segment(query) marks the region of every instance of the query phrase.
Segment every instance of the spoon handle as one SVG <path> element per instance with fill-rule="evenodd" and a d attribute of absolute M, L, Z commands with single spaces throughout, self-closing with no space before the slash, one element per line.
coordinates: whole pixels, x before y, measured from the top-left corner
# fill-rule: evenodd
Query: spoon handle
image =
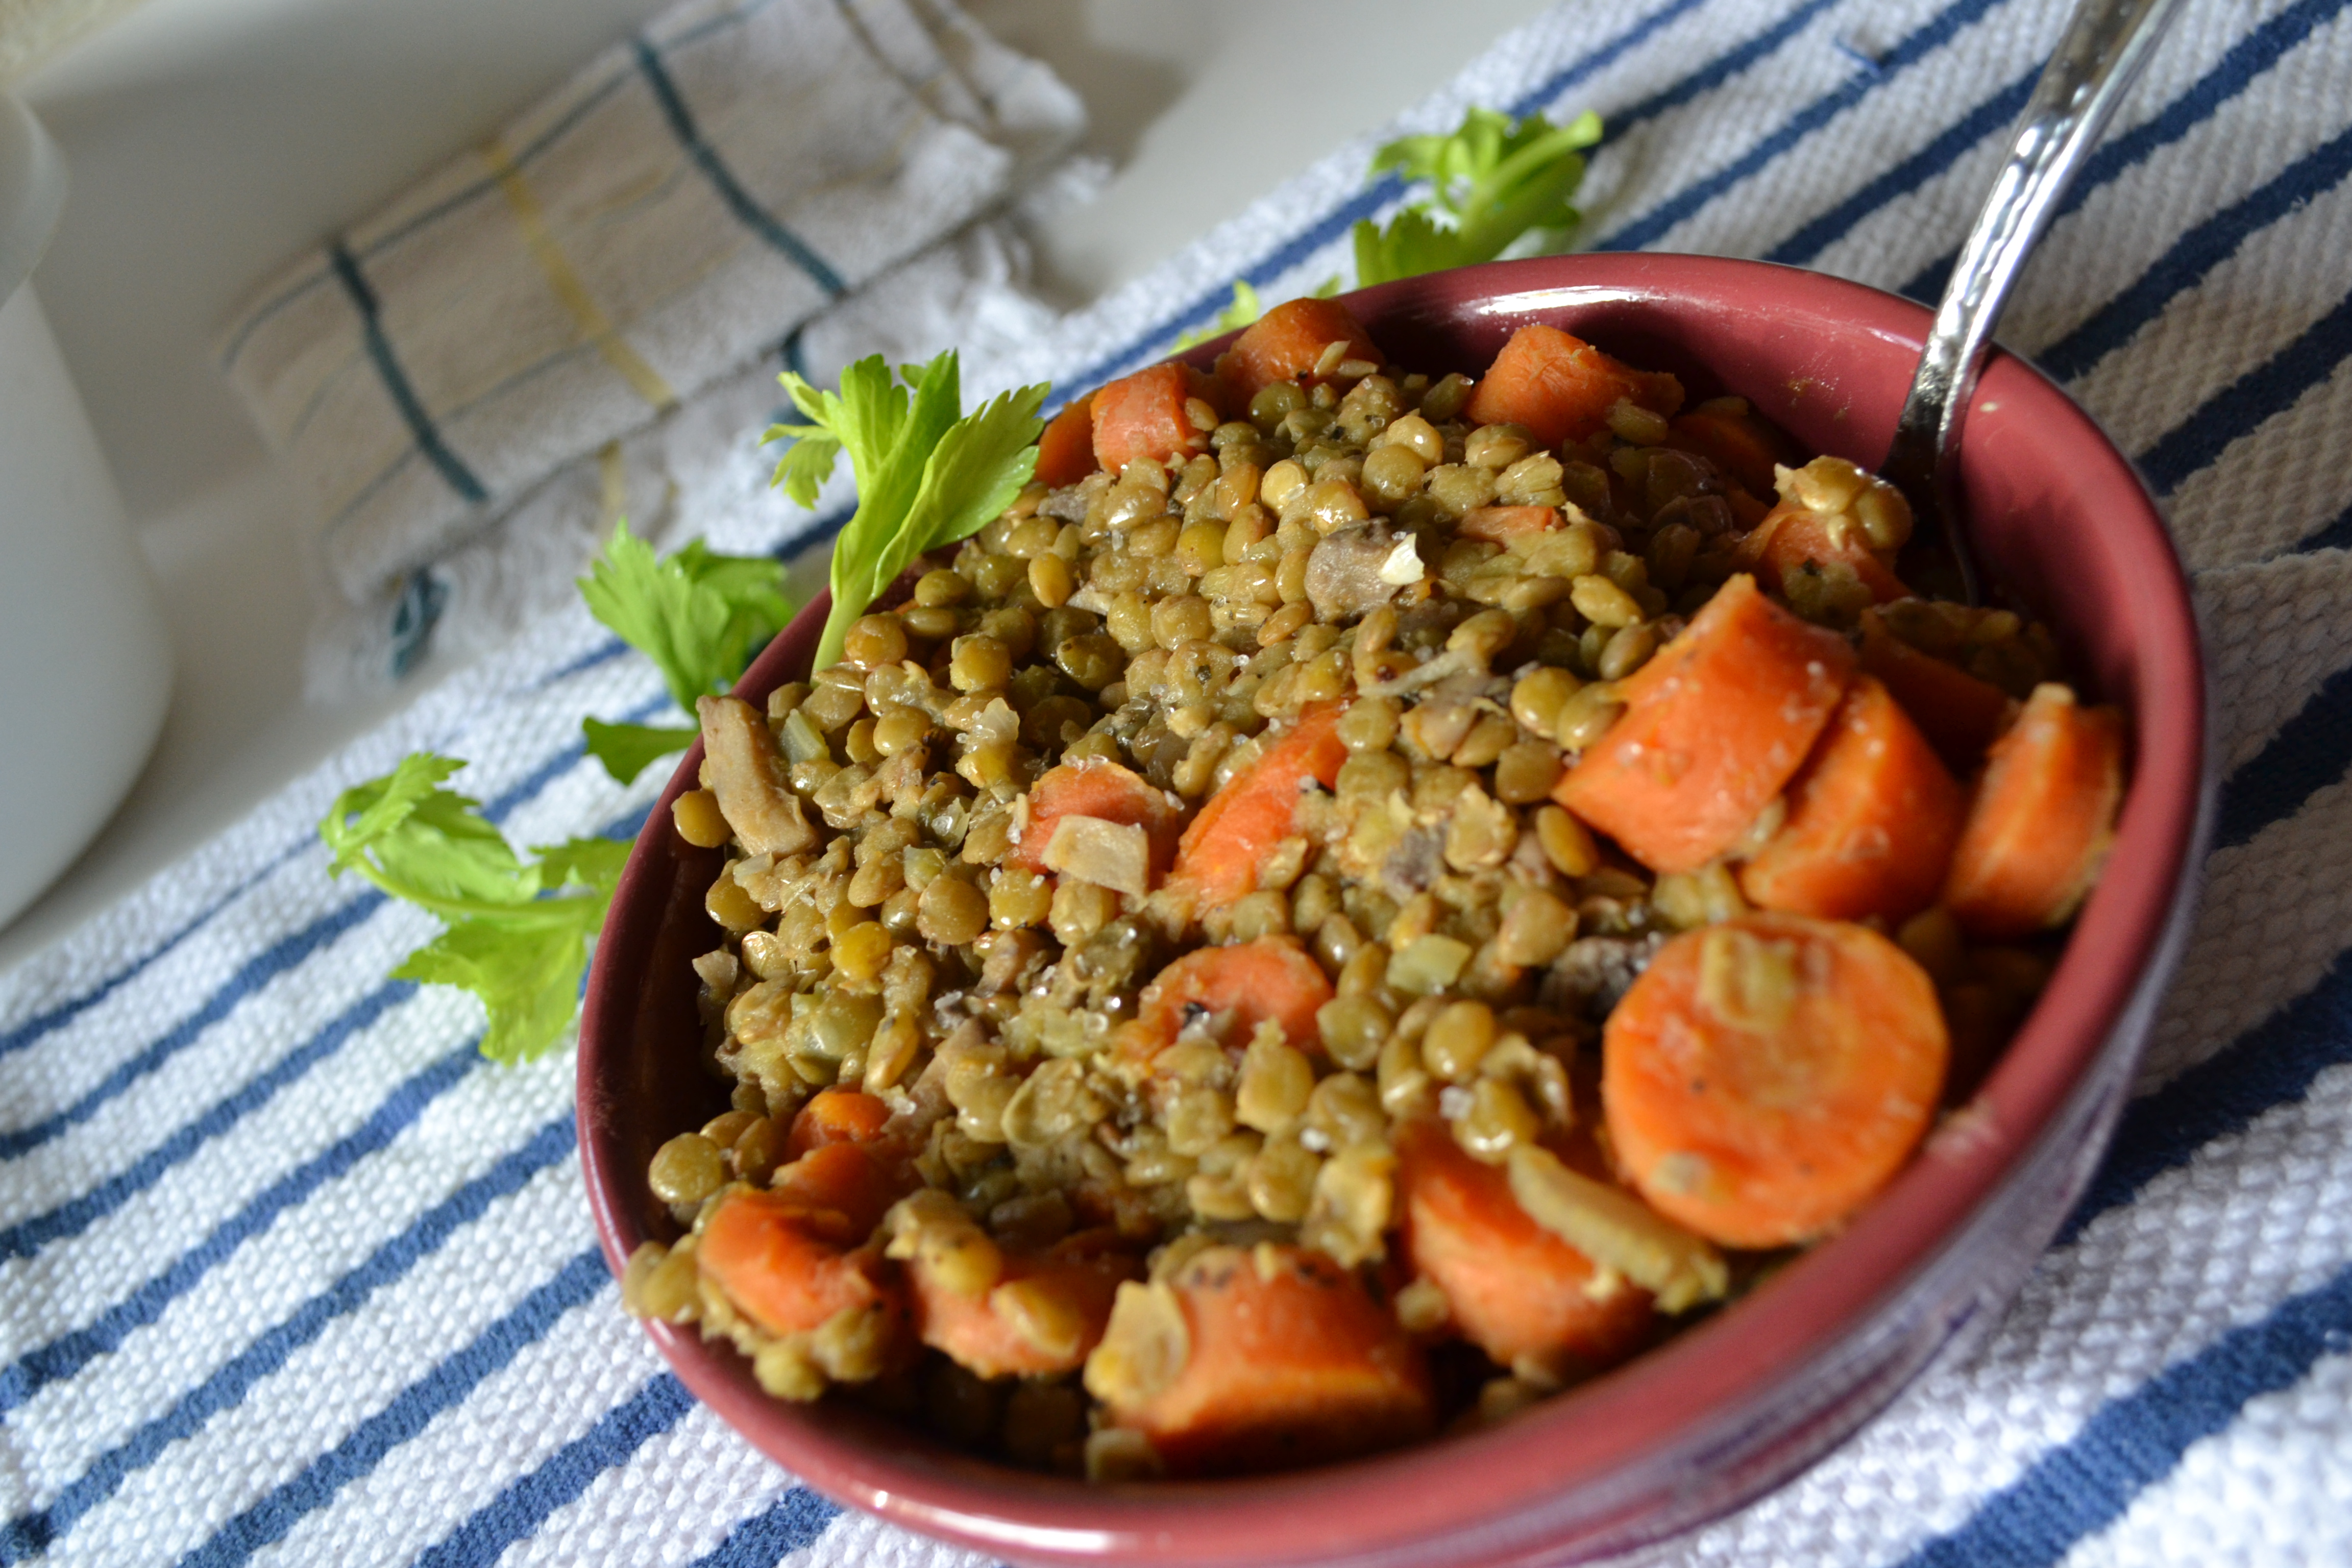
<path fill-rule="evenodd" d="M 1991 332 L 2031 250 L 2054 215 L 2058 204 L 2172 17 L 2181 0 L 2082 0 L 2014 131 L 2009 152 L 1947 285 L 1882 472 L 1912 498 L 1916 510 L 1933 499 L 1939 474 L 1949 478 L 1943 458 L 1955 448 Z M 1973 589 L 1973 568 L 1957 529 L 1947 529 L 1955 555 Z M 1935 504 L 1936 514 L 1949 517 L 1953 509 Z"/>

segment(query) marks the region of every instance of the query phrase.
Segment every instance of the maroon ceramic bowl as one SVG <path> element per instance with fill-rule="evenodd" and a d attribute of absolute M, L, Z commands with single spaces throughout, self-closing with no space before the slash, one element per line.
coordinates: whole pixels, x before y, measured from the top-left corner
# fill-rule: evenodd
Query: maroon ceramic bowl
<path fill-rule="evenodd" d="M 989 1465 L 839 1403 L 793 1408 L 762 1396 L 739 1356 L 665 1326 L 648 1331 L 683 1381 L 759 1447 L 824 1492 L 914 1529 L 1026 1563 L 1514 1564 L 1584 1560 L 1670 1536 L 1759 1495 L 1838 1443 L 1935 1361 L 1977 1342 L 2053 1235 L 2101 1155 L 2187 925 L 2209 800 L 2202 667 L 2189 593 L 2160 515 L 2128 463 L 2061 390 L 2015 357 L 1993 357 L 1966 428 L 1963 479 L 1989 579 L 2053 625 L 2084 685 L 2129 713 L 2134 753 L 2116 849 L 2042 998 L 1976 1098 L 1850 1227 L 1737 1304 L 1656 1351 L 1496 1430 L 1322 1469 L 1245 1480 L 1098 1488 Z M 1764 263 L 1635 254 L 1507 262 L 1365 289 L 1347 300 L 1397 363 L 1476 373 L 1519 324 L 1558 324 L 1642 365 L 1678 372 L 1694 396 L 1740 394 L 1811 447 L 1872 465 L 1883 456 L 1930 317 L 1916 304 L 1856 285 Z M 681 766 L 632 855 L 596 955 L 580 1035 L 579 1123 L 587 1185 L 612 1266 L 667 1224 L 646 1188 L 646 1162 L 659 1142 L 719 1109 L 720 1089 L 699 1071 L 690 958 L 716 943 L 700 902 L 719 855 L 688 848 L 669 828 L 668 802 L 695 777 L 699 748 Z M 751 700 L 808 670 L 823 601 L 775 640 L 741 683 Z"/>

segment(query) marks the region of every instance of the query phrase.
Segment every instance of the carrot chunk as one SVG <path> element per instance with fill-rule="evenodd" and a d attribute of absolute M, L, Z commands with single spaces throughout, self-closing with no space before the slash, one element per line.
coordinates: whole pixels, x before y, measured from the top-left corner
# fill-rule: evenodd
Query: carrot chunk
<path fill-rule="evenodd" d="M 1108 1332 L 1086 1367 L 1086 1386 L 1103 1401 L 1108 1423 L 1143 1433 L 1169 1471 L 1181 1475 L 1248 1471 L 1329 1461 L 1425 1436 L 1435 1417 L 1430 1382 L 1418 1348 L 1352 1274 L 1324 1256 L 1297 1247 L 1262 1243 L 1254 1248 L 1211 1247 L 1188 1260 L 1165 1282 L 1122 1286 Z"/>
<path fill-rule="evenodd" d="M 1089 757 L 1055 766 L 1040 777 L 1029 791 L 1026 820 L 1006 857 L 1006 864 L 1042 874 L 1049 869 L 1045 857 L 1058 824 L 1064 817 L 1086 817 L 1145 830 L 1150 850 L 1150 871 L 1154 879 L 1165 874 L 1175 858 L 1182 811 L 1181 803 L 1122 765 L 1102 758 Z"/>
<path fill-rule="evenodd" d="M 982 1377 L 1060 1373 L 1078 1369 L 1101 1338 L 1119 1284 L 1140 1274 L 1140 1261 L 1123 1252 L 1056 1247 L 1040 1255 L 1006 1254 L 1000 1276 L 988 1289 L 970 1295 L 952 1289 L 919 1258 L 907 1266 L 913 1315 L 920 1339 Z"/>
<path fill-rule="evenodd" d="M 1260 859 L 1290 832 L 1300 795 L 1314 786 L 1332 787 L 1348 753 L 1337 732 L 1341 707 L 1330 704 L 1304 711 L 1293 729 L 1277 739 L 1204 804 L 1181 838 L 1171 879 L 1192 885 L 1202 909 L 1219 907 L 1254 890 Z"/>
<path fill-rule="evenodd" d="M 1684 396 L 1678 380 L 1670 374 L 1638 371 L 1580 339 L 1545 324 L 1529 324 L 1515 332 L 1474 389 L 1465 412 L 1472 423 L 1514 423 L 1527 429 L 1544 447 L 1588 438 L 1604 426 L 1611 408 L 1622 398 L 1660 414 L 1673 415 Z"/>
<path fill-rule="evenodd" d="M 890 1116 L 890 1107 L 877 1096 L 834 1087 L 814 1096 L 793 1118 L 786 1141 L 786 1157 L 793 1161 L 821 1146 L 840 1143 L 867 1143 L 878 1137 Z"/>
<path fill-rule="evenodd" d="M 863 1239 L 880 1221 L 884 1214 L 909 1184 L 909 1174 L 898 1163 L 881 1154 L 869 1143 L 836 1142 L 820 1144 L 773 1172 L 768 1194 L 808 1211 L 826 1211 L 839 1217 L 830 1227 L 851 1239 Z"/>
<path fill-rule="evenodd" d="M 1767 587 L 1786 593 L 1790 579 L 1806 567 L 1851 570 L 1879 604 L 1909 596 L 1911 592 L 1844 517 L 1818 512 L 1794 500 L 1782 500 L 1741 541 L 1738 559 L 1754 570 Z"/>
<path fill-rule="evenodd" d="M 1100 466 L 1096 458 L 1092 411 L 1097 395 L 1090 393 L 1066 405 L 1041 432 L 1034 479 L 1050 487 L 1058 488 L 1077 482 Z"/>
<path fill-rule="evenodd" d="M 2107 707 L 2083 708 L 2063 684 L 2044 683 L 2034 689 L 2011 728 L 1994 742 L 1954 856 L 1943 900 L 1965 931 L 1982 940 L 2010 940 L 2061 923 L 2072 915 L 2095 879 L 2113 842 L 2115 819 L 2122 795 L 2124 727 L 2121 712 Z"/>
<path fill-rule="evenodd" d="M 1528 537 L 1561 526 L 1561 513 L 1550 506 L 1517 505 L 1480 507 L 1465 513 L 1456 528 L 1459 535 L 1508 546 L 1514 540 Z"/>
<path fill-rule="evenodd" d="M 1207 451 L 1210 434 L 1195 426 L 1185 407 L 1188 399 L 1199 397 L 1214 404 L 1213 390 L 1201 372 L 1171 361 L 1158 364 L 1102 387 L 1092 396 L 1092 450 L 1100 466 L 1116 472 L 1138 458 L 1163 461 L 1173 456 L 1190 456 Z"/>
<path fill-rule="evenodd" d="M 1481 1163 L 1463 1151 L 1444 1123 L 1423 1119 L 1406 1124 L 1398 1136 L 1397 1193 L 1409 1257 L 1418 1273 L 1444 1292 L 1455 1327 L 1501 1365 L 1528 1355 L 1556 1367 L 1573 1362 L 1591 1371 L 1610 1365 L 1636 1349 L 1653 1316 L 1650 1293 L 1623 1281 L 1601 1282 L 1593 1261 L 1529 1217 L 1514 1197 L 1505 1168 Z M 1589 1175 L 1602 1174 L 1589 1138 L 1580 1150 Z"/>
<path fill-rule="evenodd" d="M 1885 684 L 1955 773 L 1964 776 L 1973 772 L 1992 742 L 2009 724 L 2018 705 L 2005 692 L 1945 660 L 1914 647 L 1891 633 L 1878 611 L 1867 610 L 1861 616 L 1861 667 Z"/>
<path fill-rule="evenodd" d="M 1826 517 L 1793 500 L 1782 500 L 1740 542 L 1738 560 L 1777 593 L 1788 593 L 1788 581 L 1804 569 L 1849 569 L 1879 605 L 1910 597 L 1910 592 L 1856 530 L 1839 517 Z"/>
<path fill-rule="evenodd" d="M 903 1292 L 886 1272 L 878 1247 L 843 1236 L 838 1211 L 812 1208 L 783 1193 L 747 1191 L 730 1196 L 716 1207 L 704 1226 L 696 1254 L 701 1271 L 749 1318 L 773 1334 L 791 1334 L 815 1330 L 841 1311 L 877 1304 L 903 1311 Z"/>
<path fill-rule="evenodd" d="M 1906 918 L 1933 901 L 1947 872 L 1966 808 L 1964 793 L 1885 686 L 1868 675 L 1858 675 L 1788 792 L 1789 814 L 1783 828 L 1739 873 L 1741 889 L 1751 901 L 1766 908 L 1830 919 Z"/>
<path fill-rule="evenodd" d="M 1319 1056 L 1322 1050 L 1316 1014 L 1335 994 L 1322 969 L 1294 937 L 1269 935 L 1230 946 L 1196 949 L 1168 964 L 1142 992 L 1137 1007 L 1137 1030 L 1149 1055 L 1174 1041 L 1190 1016 L 1233 1014 L 1226 1037 L 1237 1044 L 1246 1041 L 1258 1025 L 1270 1020 L 1280 1025 L 1292 1046 Z"/>
<path fill-rule="evenodd" d="M 1601 740 L 1585 751 L 1555 788 L 1554 800 L 1612 837 L 1635 858 L 1657 872 L 1691 872 L 1730 847 L 1798 769 L 1837 704 L 1855 661 L 1843 638 L 1804 622 L 1769 600 L 1745 574 L 1730 577 L 1678 637 L 1622 685 L 1625 711 Z"/>
<path fill-rule="evenodd" d="M 1239 407 L 1267 384 L 1310 375 L 1332 342 L 1344 342 L 1347 347 L 1342 357 L 1384 364 L 1386 357 L 1348 308 L 1334 300 L 1301 297 L 1275 306 L 1243 332 L 1216 361 L 1216 377 L 1226 384 Z"/>
<path fill-rule="evenodd" d="M 1603 1034 L 1602 1102 L 1612 1145 L 1625 1172 L 1654 1210 L 1721 1245 L 1765 1249 L 1812 1239 L 1834 1228 L 1891 1178 L 1918 1142 L 1932 1118 L 1948 1065 L 1948 1037 L 1931 979 L 1900 947 L 1864 926 L 1762 912 L 1684 934 L 1664 945 L 1609 1016 Z"/>
<path fill-rule="evenodd" d="M 1664 445 L 1709 460 L 1727 478 L 1755 497 L 1769 500 L 1775 495 L 1775 468 L 1783 464 L 1792 466 L 1802 460 L 1802 454 L 1790 437 L 1759 416 L 1703 406 L 1675 416 Z"/>

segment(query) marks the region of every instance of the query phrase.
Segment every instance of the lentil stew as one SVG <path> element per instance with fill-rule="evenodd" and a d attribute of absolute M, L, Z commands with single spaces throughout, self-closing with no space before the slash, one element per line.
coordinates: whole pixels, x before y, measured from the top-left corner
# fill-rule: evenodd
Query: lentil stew
<path fill-rule="evenodd" d="M 1300 347 L 1281 309 L 1234 348 L 1245 378 L 1146 372 L 1090 399 L 1092 449 L 1125 461 L 1024 492 L 1002 518 L 851 632 L 843 663 L 749 704 L 706 699 L 704 787 L 678 798 L 675 831 L 729 858 L 704 902 L 727 941 L 698 960 L 712 1069 L 733 1087 L 731 1109 L 661 1146 L 649 1177 L 683 1234 L 639 1248 L 624 1287 L 631 1310 L 732 1342 L 773 1395 L 864 1399 L 998 1458 L 1110 1478 L 1317 1463 L 1510 1414 L 1640 1351 L 1841 1226 L 1979 1076 L 2046 977 L 2055 936 L 2097 871 L 2121 787 L 2120 723 L 2073 700 L 2047 632 L 2014 615 L 1914 598 L 1893 573 L 1909 521 L 1899 496 L 1843 459 L 1803 456 L 1737 398 L 1703 401 L 1553 329 L 1528 329 L 1479 381 L 1387 366 L 1360 327 Z"/>

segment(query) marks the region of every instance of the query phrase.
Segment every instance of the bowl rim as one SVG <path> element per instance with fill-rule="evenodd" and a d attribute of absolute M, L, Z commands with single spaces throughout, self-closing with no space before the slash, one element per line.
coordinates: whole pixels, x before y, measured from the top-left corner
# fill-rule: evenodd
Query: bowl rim
<path fill-rule="evenodd" d="M 2079 919 L 2043 997 L 1971 1101 L 1835 1241 L 1811 1251 L 1735 1307 L 1503 1427 L 1316 1469 L 1263 1478 L 1105 1488 L 932 1454 L 924 1439 L 869 1443 L 765 1398 L 734 1352 L 660 1323 L 646 1326 L 680 1378 L 735 1427 L 819 1490 L 934 1536 L 1032 1560 L 1301 1562 L 1339 1556 L 1403 1561 L 1441 1539 L 1515 1557 L 1561 1524 L 1566 1501 L 1587 1535 L 1643 1507 L 1637 1479 L 1735 1446 L 1775 1394 L 1836 1365 L 1859 1334 L 1892 1326 L 1909 1291 L 2053 1159 L 2072 1161 L 2078 1190 L 2105 1141 L 2155 1003 L 2185 941 L 2212 808 L 2204 665 L 2188 583 L 2158 508 L 2131 464 L 2063 390 L 2016 355 L 1996 351 L 1979 383 L 1978 400 L 2026 398 L 2088 436 L 2078 457 L 2140 504 L 2113 523 L 2144 594 L 2137 616 L 2164 636 L 2134 649 L 2143 689 L 2168 697 L 2133 714 L 2134 766 L 2113 858 Z M 1408 320 L 1434 300 L 1466 299 L 1476 315 L 1507 321 L 1594 303 L 1732 309 L 1721 296 L 1740 279 L 1916 353 L 1931 312 L 1910 300 L 1821 273 L 1732 258 L 1637 253 L 1542 258 L 1409 279 L 1341 296 L 1369 323 Z M 702 758 L 698 742 L 679 765 L 629 857 L 593 968 L 581 1026 L 579 1125 L 583 1167 L 600 1239 L 617 1275 L 640 1235 L 612 1143 L 603 1068 L 623 1052 L 635 996 L 606 956 L 647 949 L 667 900 L 656 839 Z M 755 661 L 738 691 L 761 697 L 811 655 L 827 600 L 821 596 Z M 1772 1478 L 1706 1506 L 1719 1513 L 1755 1496 Z M 1217 339 L 1177 357 L 1205 365 L 1228 339 Z M 2061 1146 L 2090 1126 L 2089 1150 Z"/>

